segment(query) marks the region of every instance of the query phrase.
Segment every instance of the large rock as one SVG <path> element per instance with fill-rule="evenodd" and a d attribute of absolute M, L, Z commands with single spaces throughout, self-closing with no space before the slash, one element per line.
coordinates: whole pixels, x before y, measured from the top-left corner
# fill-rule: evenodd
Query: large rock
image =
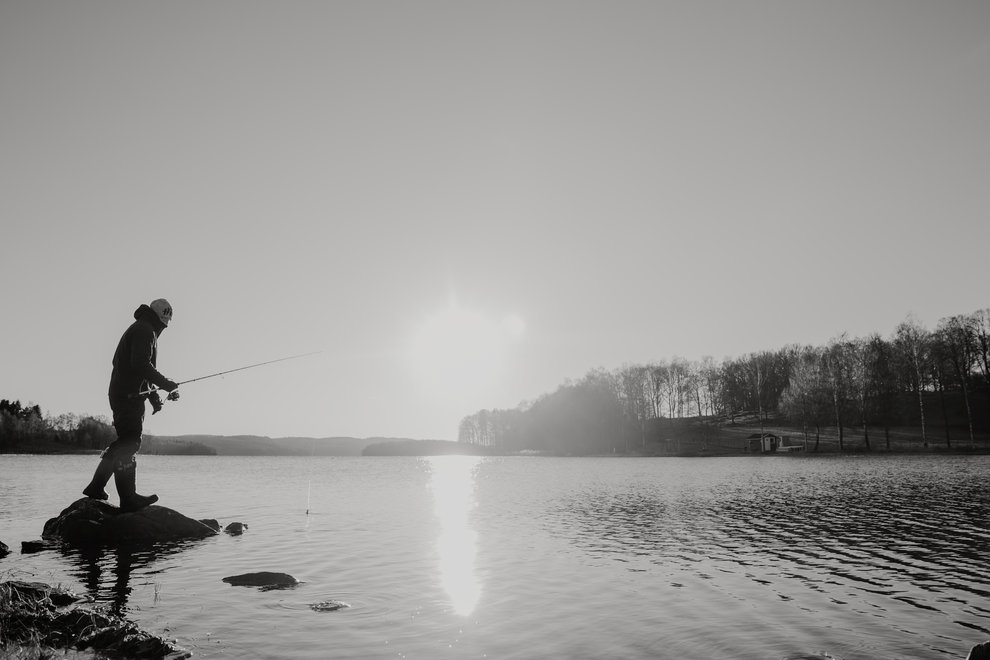
<path fill-rule="evenodd" d="M 967 660 L 990 660 L 990 641 L 974 646 L 967 657 Z"/>
<path fill-rule="evenodd" d="M 42 536 L 47 540 L 57 540 L 76 546 L 101 545 L 150 544 L 160 542 L 170 542 L 203 538 L 216 535 L 218 531 L 200 521 L 189 518 L 167 507 L 152 505 L 138 511 L 127 513 L 104 501 L 87 498 L 81 498 L 62 511 L 59 516 L 46 522 Z"/>

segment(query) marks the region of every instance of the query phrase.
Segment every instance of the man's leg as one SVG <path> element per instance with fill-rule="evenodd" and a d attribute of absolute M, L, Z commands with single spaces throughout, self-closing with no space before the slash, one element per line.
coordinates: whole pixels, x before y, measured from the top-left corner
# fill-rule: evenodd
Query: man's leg
<path fill-rule="evenodd" d="M 120 501 L 120 510 L 125 511 L 136 511 L 158 501 L 157 495 L 144 496 L 136 494 L 136 462 L 134 458 L 140 447 L 143 428 L 144 404 L 142 399 L 124 401 L 113 407 L 114 415 L 113 422 L 118 438 L 111 446 L 106 453 L 111 462 L 113 474 Z"/>
<path fill-rule="evenodd" d="M 109 496 L 104 489 L 114 472 L 114 465 L 112 460 L 108 456 L 109 448 L 101 454 L 101 458 L 90 483 L 86 487 L 83 491 L 83 494 L 91 498 L 101 500 L 107 500 Z"/>
<path fill-rule="evenodd" d="M 132 453 L 130 461 L 123 463 L 117 463 L 114 467 L 114 475 L 116 487 L 120 498 L 120 510 L 127 512 L 136 511 L 145 508 L 158 500 L 158 496 L 154 494 L 147 496 L 136 494 L 136 462 Z"/>

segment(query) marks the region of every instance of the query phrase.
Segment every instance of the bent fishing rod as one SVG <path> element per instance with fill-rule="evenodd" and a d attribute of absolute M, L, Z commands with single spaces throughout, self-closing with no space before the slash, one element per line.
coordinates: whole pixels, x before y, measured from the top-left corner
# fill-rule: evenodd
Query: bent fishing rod
<path fill-rule="evenodd" d="M 198 377 L 176 383 L 177 386 L 199 381 L 265 365 L 315 355 L 322 351 L 316 351 L 309 353 L 294 355 L 249 365 Z M 147 390 L 142 390 L 129 396 L 132 398 L 147 396 L 157 392 L 159 388 L 150 385 Z M 170 392 L 166 400 L 177 400 L 177 389 Z"/>

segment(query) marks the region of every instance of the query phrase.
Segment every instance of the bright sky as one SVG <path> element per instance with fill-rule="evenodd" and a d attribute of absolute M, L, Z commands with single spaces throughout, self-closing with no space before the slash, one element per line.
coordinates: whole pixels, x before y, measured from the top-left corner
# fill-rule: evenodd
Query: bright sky
<path fill-rule="evenodd" d="M 109 415 L 106 393 L 113 350 L 138 305 L 165 296 L 176 312 L 159 345 L 159 370 L 176 381 L 314 350 L 323 353 L 186 385 L 181 400 L 146 422 L 148 433 L 393 436 L 455 439 L 460 418 L 481 408 L 512 408 L 594 368 L 664 359 L 738 356 L 791 343 L 823 344 L 840 332 L 889 334 L 910 312 L 931 328 L 940 318 L 989 306 L 990 186 L 990 2 L 939 0 L 703 1 L 218 1 L 136 2 L 4 0 L 0 6 L 0 397 L 39 403 L 44 411 Z"/>

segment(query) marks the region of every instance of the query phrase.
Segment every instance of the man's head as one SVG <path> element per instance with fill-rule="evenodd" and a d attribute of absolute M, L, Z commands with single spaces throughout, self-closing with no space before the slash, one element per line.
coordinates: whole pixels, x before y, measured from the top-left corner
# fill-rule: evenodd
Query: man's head
<path fill-rule="evenodd" d="M 162 324 L 166 327 L 168 326 L 173 314 L 173 310 L 171 305 L 164 297 L 151 302 L 149 306 L 155 313 Z"/>

